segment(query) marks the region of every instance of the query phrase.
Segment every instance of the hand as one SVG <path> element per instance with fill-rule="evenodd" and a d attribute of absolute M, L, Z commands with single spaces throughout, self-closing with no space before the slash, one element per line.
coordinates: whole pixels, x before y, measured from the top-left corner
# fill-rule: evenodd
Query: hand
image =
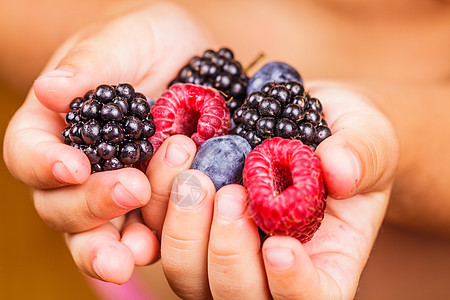
<path fill-rule="evenodd" d="M 294 238 L 277 236 L 269 237 L 261 247 L 257 228 L 246 212 L 246 190 L 240 185 L 225 186 L 216 193 L 210 179 L 200 171 L 188 170 L 177 175 L 170 199 L 161 239 L 161 258 L 165 274 L 172 288 L 182 299 L 271 299 L 352 299 L 356 291 L 359 278 L 369 255 L 386 210 L 398 154 L 397 140 L 390 123 L 376 107 L 372 105 L 366 97 L 343 86 L 320 82 L 308 85 L 312 89 L 311 94 L 320 99 L 324 106 L 326 118 L 334 134 L 320 144 L 316 152 L 322 161 L 325 182 L 329 195 L 323 223 L 309 243 L 302 244 Z"/>
<path fill-rule="evenodd" d="M 146 205 L 151 198 L 166 204 L 173 178 L 177 173 L 189 167 L 196 149 L 192 141 L 186 137 L 176 136 L 166 141 L 155 154 L 146 175 L 134 168 L 90 174 L 90 165 L 86 156 L 80 151 L 61 142 L 59 137 L 65 125 L 64 116 L 72 99 L 103 83 L 117 84 L 123 82 L 131 83 L 137 90 L 156 98 L 184 63 L 192 56 L 212 46 L 208 35 L 196 21 L 175 5 L 156 5 L 145 7 L 107 22 L 93 25 L 74 35 L 53 56 L 43 74 L 36 80 L 23 105 L 14 116 L 7 130 L 4 146 L 4 159 L 11 173 L 19 180 L 34 188 L 34 203 L 39 214 L 50 226 L 67 234 L 67 244 L 78 267 L 85 273 L 91 276 L 116 283 L 123 283 L 129 278 L 135 265 L 145 265 L 159 258 L 159 242 L 151 230 L 143 225 L 140 213 L 137 209 Z M 152 209 L 160 218 L 158 222 L 162 225 L 166 206 L 160 205 Z"/>

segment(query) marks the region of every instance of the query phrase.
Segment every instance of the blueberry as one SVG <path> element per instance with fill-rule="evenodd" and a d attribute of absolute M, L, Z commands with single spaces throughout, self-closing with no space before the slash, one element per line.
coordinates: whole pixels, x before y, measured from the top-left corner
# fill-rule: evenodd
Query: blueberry
<path fill-rule="evenodd" d="M 242 179 L 242 172 L 247 154 L 251 151 L 251 147 L 245 139 L 237 135 L 227 135 L 223 136 L 215 137 L 208 140 L 200 146 L 191 166 L 192 169 L 196 169 L 201 171 L 208 175 L 214 184 L 216 189 L 217 190 L 226 185 L 230 184 L 241 183 Z"/>
<path fill-rule="evenodd" d="M 264 84 L 268 82 L 273 82 L 300 81 L 298 82 L 303 83 L 302 79 L 299 73 L 291 66 L 285 63 L 281 62 L 269 62 L 259 69 L 249 80 L 247 91 L 247 95 L 255 91 L 259 91 Z"/>

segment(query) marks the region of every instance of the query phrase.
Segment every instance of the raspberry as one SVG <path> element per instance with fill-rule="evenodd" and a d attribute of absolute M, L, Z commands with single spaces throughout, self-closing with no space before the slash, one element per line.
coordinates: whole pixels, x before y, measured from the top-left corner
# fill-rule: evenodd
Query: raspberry
<path fill-rule="evenodd" d="M 309 93 L 305 93 L 303 85 L 299 82 L 295 81 L 279 82 L 270 82 L 263 85 L 260 91 L 256 91 L 248 95 L 243 105 L 234 112 L 233 119 L 236 126 L 232 132 L 246 138 L 253 148 L 265 140 L 274 137 L 280 137 L 288 139 L 297 139 L 314 149 L 325 139 L 332 134 L 324 118 L 323 109 L 319 100 L 310 96 Z"/>
<path fill-rule="evenodd" d="M 320 160 L 308 146 L 297 140 L 290 140 L 277 137 L 267 140 L 252 150 L 246 158 L 243 173 L 243 180 L 248 192 L 248 211 L 259 228 L 269 235 L 285 235 L 294 237 L 304 243 L 310 240 L 319 227 L 324 216 L 326 194 Z"/>
<path fill-rule="evenodd" d="M 245 98 L 249 79 L 238 61 L 234 59 L 234 54 L 229 48 L 220 48 L 217 52 L 210 49 L 206 50 L 201 57 L 197 56 L 192 57 L 188 63 L 180 70 L 177 76 L 171 83 L 172 84 L 181 82 L 186 83 L 197 84 L 218 89 L 223 92 L 229 109 L 231 113 L 240 106 Z"/>
<path fill-rule="evenodd" d="M 156 133 L 150 140 L 156 150 L 160 146 L 165 139 L 172 135 L 179 134 L 183 134 L 191 137 L 198 147 L 208 139 L 217 136 L 226 135 L 230 128 L 231 124 L 229 111 L 222 96 L 217 90 L 199 85 L 180 83 L 176 83 L 163 93 L 152 108 L 153 121 L 156 127 Z"/>
<path fill-rule="evenodd" d="M 148 139 L 155 133 L 155 129 L 149 105 L 141 93 L 136 93 L 132 85 L 123 83 L 116 86 L 103 84 L 88 92 L 84 96 L 73 99 L 69 106 L 69 111 L 66 115 L 66 121 L 68 125 L 62 132 L 62 139 L 64 143 L 70 145 L 83 151 L 90 160 L 92 173 L 123 168 L 133 166 L 141 168 L 150 160 L 153 154 L 153 148 Z"/>

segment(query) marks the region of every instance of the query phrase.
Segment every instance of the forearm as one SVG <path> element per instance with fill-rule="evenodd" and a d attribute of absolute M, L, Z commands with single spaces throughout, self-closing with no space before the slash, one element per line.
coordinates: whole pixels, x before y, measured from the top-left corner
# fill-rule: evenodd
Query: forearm
<path fill-rule="evenodd" d="M 448 187 L 450 175 L 450 153 L 447 149 L 450 145 L 450 120 L 447 115 L 450 110 L 450 84 L 446 82 L 432 84 L 430 83 L 392 84 L 378 83 L 364 83 L 365 87 L 376 92 L 373 98 L 391 121 L 394 126 L 399 139 L 400 149 L 400 160 L 393 187 L 391 199 L 387 215 L 387 221 L 413 229 L 437 234 L 450 237 L 450 191 Z"/>

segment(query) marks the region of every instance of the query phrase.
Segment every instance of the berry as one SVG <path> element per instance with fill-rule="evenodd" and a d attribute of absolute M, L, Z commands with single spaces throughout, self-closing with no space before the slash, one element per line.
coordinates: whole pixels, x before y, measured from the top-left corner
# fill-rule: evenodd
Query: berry
<path fill-rule="evenodd" d="M 261 89 L 265 83 L 274 82 L 278 82 L 295 81 L 303 83 L 302 78 L 298 72 L 291 66 L 285 63 L 281 62 L 269 62 L 260 68 L 249 80 L 247 90 L 247 94 L 250 94 Z"/>
<path fill-rule="evenodd" d="M 243 173 L 243 182 L 248 192 L 248 211 L 259 228 L 268 235 L 285 235 L 294 237 L 304 243 L 310 240 L 319 227 L 324 216 L 326 194 L 320 160 L 309 147 L 297 140 L 290 140 L 277 137 L 267 140 L 252 150 L 246 158 Z"/>
<path fill-rule="evenodd" d="M 248 78 L 241 65 L 238 61 L 234 59 L 234 54 L 229 48 L 222 48 L 215 52 L 214 50 L 208 49 L 203 53 L 202 57 L 196 56 L 192 57 L 188 63 L 180 70 L 177 76 L 171 83 L 184 83 L 197 84 L 215 88 L 223 92 L 228 107 L 231 113 L 241 105 L 246 96 L 246 92 L 248 83 Z"/>
<path fill-rule="evenodd" d="M 198 147 L 209 138 L 227 134 L 231 125 L 230 118 L 230 114 L 224 99 L 217 90 L 198 85 L 179 83 L 173 85 L 161 95 L 152 108 L 153 121 L 156 127 L 156 131 L 153 137 L 150 139 L 156 150 L 165 139 L 174 134 L 183 134 L 191 137 Z"/>
<path fill-rule="evenodd" d="M 104 84 L 86 93 L 84 97 L 78 97 L 72 100 L 69 106 L 69 111 L 66 115 L 67 127 L 62 131 L 61 136 L 63 142 L 83 151 L 90 160 L 92 173 L 123 168 L 132 166 L 141 167 L 153 156 L 153 148 L 149 140 L 155 132 L 155 128 L 150 111 L 150 107 L 144 95 L 136 92 L 130 84 L 123 83 L 116 86 Z"/>
<path fill-rule="evenodd" d="M 215 137 L 208 140 L 200 146 L 190 168 L 200 170 L 210 177 L 215 186 L 216 190 L 218 190 L 222 187 L 229 184 L 237 184 L 242 183 L 242 171 L 244 167 L 244 162 L 246 157 L 251 150 L 249 143 L 243 138 L 237 135 L 227 135 L 223 136 Z"/>
<path fill-rule="evenodd" d="M 314 149 L 325 139 L 332 134 L 324 119 L 322 105 L 318 99 L 312 97 L 307 93 L 305 93 L 303 85 L 297 81 L 290 81 L 280 83 L 270 82 L 266 83 L 262 86 L 260 91 L 256 91 L 248 95 L 243 105 L 234 112 L 233 119 L 235 126 L 231 132 L 247 139 L 247 140 L 253 148 L 266 139 L 274 137 L 280 137 L 288 139 L 297 139 L 301 141 Z"/>
<path fill-rule="evenodd" d="M 99 86 L 95 89 L 93 97 L 99 101 L 103 103 L 107 103 L 112 101 L 116 94 L 115 91 L 114 87 L 104 84 Z"/>

